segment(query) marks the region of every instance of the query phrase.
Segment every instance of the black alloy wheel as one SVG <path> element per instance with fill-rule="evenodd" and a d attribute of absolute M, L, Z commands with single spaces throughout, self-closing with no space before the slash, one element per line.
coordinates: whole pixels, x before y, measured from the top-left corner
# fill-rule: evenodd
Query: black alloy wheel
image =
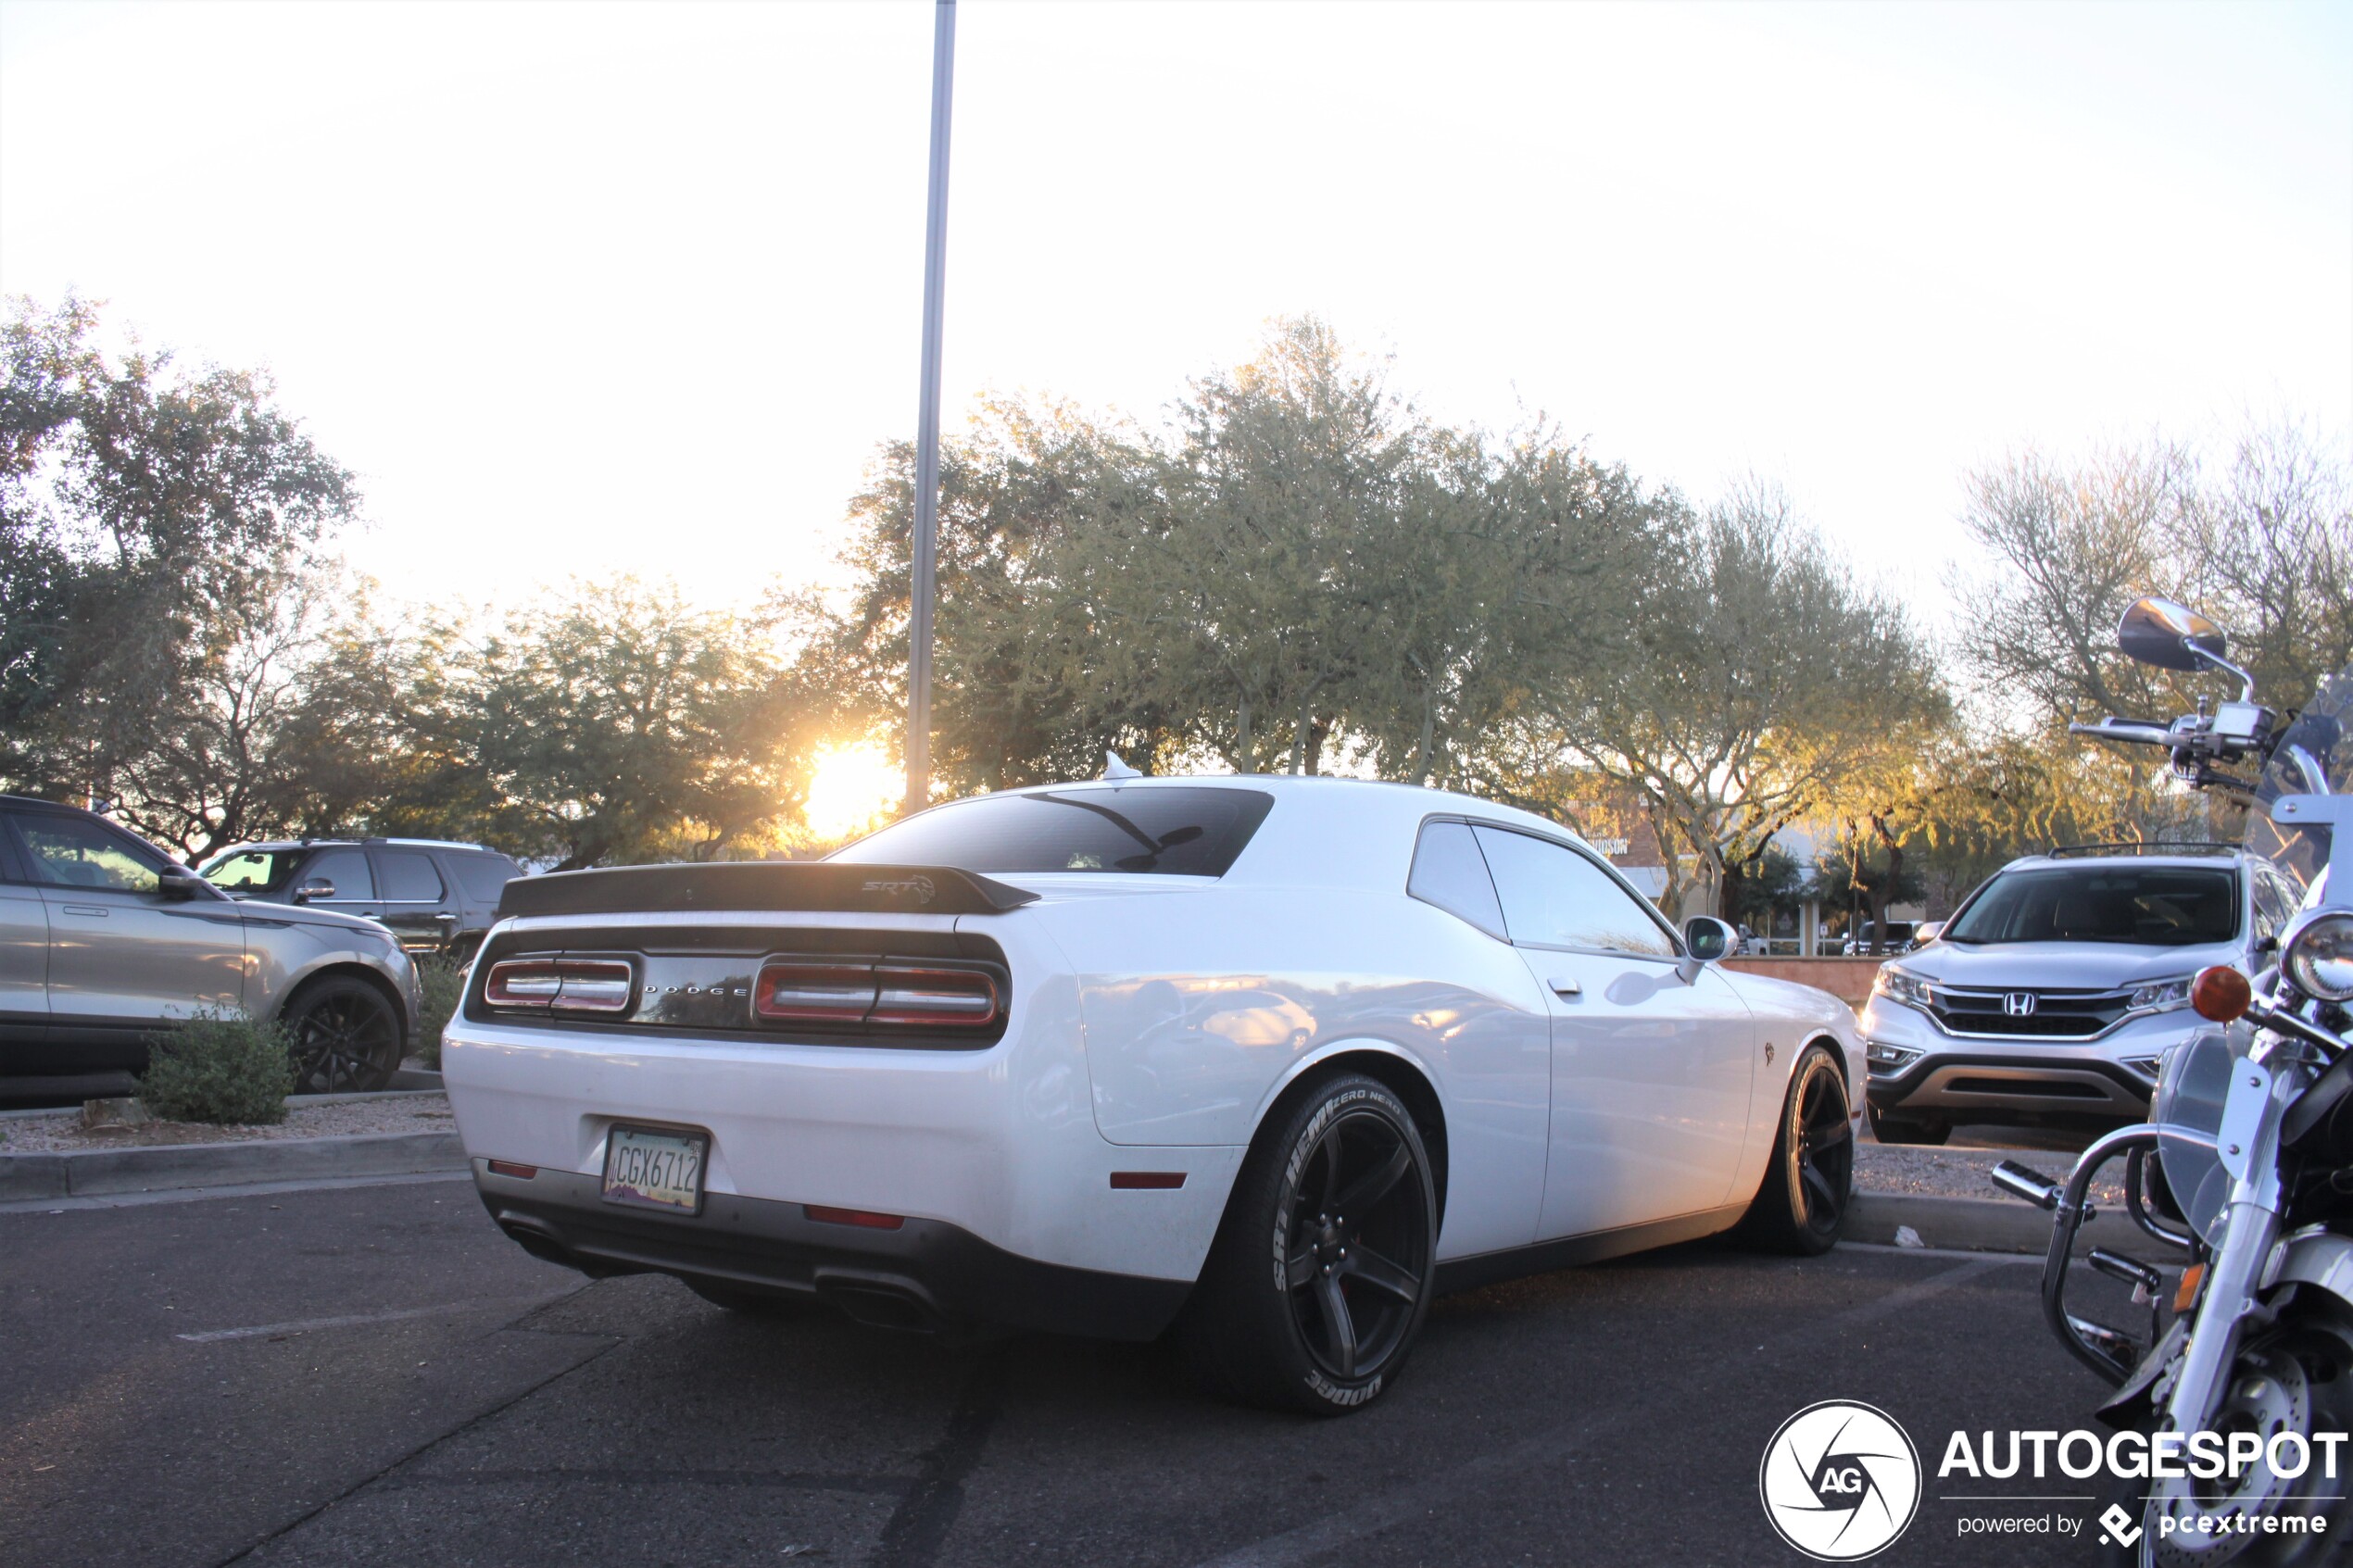
<path fill-rule="evenodd" d="M 1431 1294 L 1438 1215 L 1428 1158 L 1410 1112 L 1388 1087 L 1362 1074 L 1340 1073 L 1315 1082 L 1266 1128 L 1246 1160 L 1219 1235 L 1178 1333 L 1212 1384 L 1246 1402 L 1331 1414 L 1356 1408 L 1380 1394 L 1400 1370 L 1420 1328 Z"/>
<path fill-rule="evenodd" d="M 360 979 L 330 978 L 301 990 L 283 1016 L 298 1094 L 373 1091 L 386 1087 L 401 1059 L 403 1043 L 400 1019 L 393 1003 L 378 988 Z"/>
<path fill-rule="evenodd" d="M 1845 1082 L 1832 1055 L 1821 1046 L 1808 1047 L 1794 1067 L 1772 1157 L 1761 1187 L 1741 1226 L 1744 1238 L 1769 1249 L 1810 1256 L 1828 1251 L 1837 1241 L 1851 1199 L 1856 1141 Z"/>

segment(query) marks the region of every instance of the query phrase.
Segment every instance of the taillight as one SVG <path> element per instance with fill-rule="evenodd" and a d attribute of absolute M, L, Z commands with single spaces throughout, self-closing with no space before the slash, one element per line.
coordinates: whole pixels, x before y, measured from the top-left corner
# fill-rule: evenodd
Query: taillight
<path fill-rule="evenodd" d="M 892 964 L 854 964 L 779 959 L 762 965 L 753 993 L 754 1019 L 764 1022 L 857 1024 L 884 1028 L 979 1030 L 998 1022 L 1001 1002 L 995 978 L 982 971 Z"/>
<path fill-rule="evenodd" d="M 633 965 L 623 960 L 526 959 L 501 961 L 492 966 L 484 981 L 484 999 L 492 1007 L 541 1009 L 567 1012 L 623 1012 L 630 1007 L 635 979 Z"/>
<path fill-rule="evenodd" d="M 875 972 L 872 965 L 772 962 L 762 967 L 754 988 L 753 1011 L 757 1019 L 774 1021 L 852 1023 L 863 1022 L 874 1006 L 876 987 Z"/>
<path fill-rule="evenodd" d="M 876 966 L 877 994 L 870 1022 L 875 1024 L 921 1027 L 986 1028 L 996 1021 L 1000 1000 L 994 980 L 987 973 L 972 971 L 887 966 Z"/>

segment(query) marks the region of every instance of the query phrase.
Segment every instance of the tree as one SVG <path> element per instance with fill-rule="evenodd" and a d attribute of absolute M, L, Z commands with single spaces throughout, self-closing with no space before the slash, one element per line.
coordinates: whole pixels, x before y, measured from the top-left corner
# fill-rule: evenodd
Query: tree
<path fill-rule="evenodd" d="M 813 612 L 787 599 L 746 615 L 692 609 L 675 589 L 626 579 L 603 586 L 576 583 L 560 598 L 515 611 L 484 634 L 443 625 L 426 642 L 434 657 L 411 657 L 388 683 L 400 691 L 409 769 L 376 814 L 383 825 L 420 820 L 478 831 L 522 853 L 554 858 L 557 870 L 666 858 L 711 859 L 748 847 L 797 818 L 807 791 L 806 759 L 834 713 L 824 682 L 789 656 L 789 645 Z"/>
<path fill-rule="evenodd" d="M 169 354 L 102 352 L 96 307 L 70 296 L 53 312 L 18 299 L 0 344 L 0 775 L 18 788 L 118 799 L 129 818 L 193 851 L 206 848 L 244 826 L 265 732 L 284 710 L 287 642 L 307 621 L 324 540 L 356 515 L 359 498 L 350 474 L 317 449 L 294 418 L 275 407 L 266 376 L 219 368 L 182 373 Z"/>
<path fill-rule="evenodd" d="M 2184 448 L 2160 441 L 2101 453 L 2069 469 L 2030 451 L 1969 476 L 1965 524 L 1995 566 L 1965 592 L 1964 649 L 1982 684 L 2000 700 L 2007 718 L 2056 727 L 2112 713 L 2168 718 L 2216 691 L 2212 675 L 2174 676 L 2133 663 L 2115 649 L 2115 627 L 2133 599 L 2154 593 L 2201 608 L 2233 633 L 2233 651 L 2274 705 L 2295 706 L 2309 695 L 2318 677 L 2353 659 L 2353 519 L 2343 462 L 2323 454 L 2300 426 L 2249 430 L 2219 477 Z"/>
<path fill-rule="evenodd" d="M 1686 876 L 1670 849 L 1667 904 L 1712 909 L 1733 868 L 1755 862 L 1777 832 L 1818 810 L 1832 795 L 1859 749 L 1892 732 L 1941 722 L 1950 705 L 1922 641 L 1892 600 L 1857 583 L 1794 519 L 1780 494 L 1751 486 L 1704 516 L 1679 515 L 1673 549 L 1682 570 L 1663 575 L 1629 610 L 1634 632 L 1608 660 L 1554 672 L 1535 696 L 1533 751 L 1552 750 L 1606 777 L 1647 802 L 1664 848 L 1680 842 L 1692 853 L 1695 873 Z"/>

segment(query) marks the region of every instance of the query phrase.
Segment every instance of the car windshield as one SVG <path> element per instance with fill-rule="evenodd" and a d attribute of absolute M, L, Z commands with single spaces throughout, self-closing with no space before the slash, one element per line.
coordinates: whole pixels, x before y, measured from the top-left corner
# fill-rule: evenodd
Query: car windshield
<path fill-rule="evenodd" d="M 1220 787 L 1085 788 L 985 797 L 938 807 L 879 831 L 829 857 L 842 862 L 950 867 L 977 872 L 1120 872 L 1221 877 L 1239 855 L 1273 805 L 1272 796 L 1263 791 Z"/>
<path fill-rule="evenodd" d="M 2238 878 L 2234 871 L 2221 868 L 2156 866 L 2076 866 L 2005 872 L 1994 879 L 1957 916 L 1943 936 L 1959 944 L 2083 942 L 2171 947 L 2226 943 L 2239 929 Z"/>
<path fill-rule="evenodd" d="M 203 877 L 223 891 L 251 893 L 275 891 L 288 880 L 299 857 L 299 850 L 234 849 L 206 861 L 199 871 Z"/>

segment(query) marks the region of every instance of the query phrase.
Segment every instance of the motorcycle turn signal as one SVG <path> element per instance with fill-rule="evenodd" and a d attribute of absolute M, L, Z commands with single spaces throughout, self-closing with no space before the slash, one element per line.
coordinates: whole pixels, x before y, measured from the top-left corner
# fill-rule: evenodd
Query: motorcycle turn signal
<path fill-rule="evenodd" d="M 2212 1022 L 2228 1023 L 2241 1017 L 2247 1010 L 2252 998 L 2251 985 L 2246 976 L 2235 968 L 2219 964 L 2201 971 L 2192 983 L 2189 998 L 2195 1011 Z"/>

